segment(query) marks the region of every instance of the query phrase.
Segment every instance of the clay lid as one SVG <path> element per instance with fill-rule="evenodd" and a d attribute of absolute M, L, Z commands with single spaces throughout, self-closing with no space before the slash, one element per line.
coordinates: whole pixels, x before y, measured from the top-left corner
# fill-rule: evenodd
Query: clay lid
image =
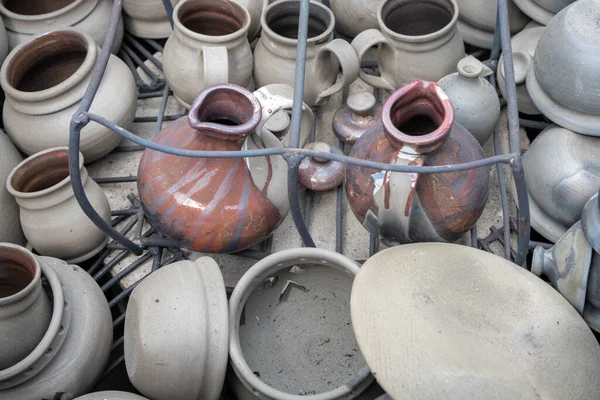
<path fill-rule="evenodd" d="M 437 243 L 422 243 L 394 247 L 381 252 L 367 260 L 354 281 L 351 299 L 352 323 L 361 352 L 378 382 L 390 397 L 397 399 L 443 400 L 448 399 L 595 399 L 600 398 L 600 347 L 585 322 L 572 306 L 550 286 L 526 270 L 500 257 L 465 246 Z M 574 369 L 585 373 L 573 373 Z"/>
<path fill-rule="evenodd" d="M 325 191 L 333 189 L 337 187 L 343 183 L 345 176 L 345 164 L 336 161 L 332 161 L 324 157 L 316 156 L 311 156 L 303 159 L 300 164 L 299 169 L 299 183 L 304 187 L 310 190 L 317 191 Z M 306 149 L 326 153 L 330 153 L 338 155 L 344 155 L 340 150 L 325 143 L 317 142 L 307 144 Z"/>
<path fill-rule="evenodd" d="M 376 99 L 372 92 L 366 91 L 359 91 L 349 95 L 347 100 L 347 104 L 351 111 L 356 114 L 362 116 L 371 114 L 373 109 L 376 104 Z"/>

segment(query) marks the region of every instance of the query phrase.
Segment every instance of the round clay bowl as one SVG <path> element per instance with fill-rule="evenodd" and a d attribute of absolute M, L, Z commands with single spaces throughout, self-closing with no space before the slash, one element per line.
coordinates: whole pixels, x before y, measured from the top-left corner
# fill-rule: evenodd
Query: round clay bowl
<path fill-rule="evenodd" d="M 458 399 L 465 400 L 484 399 L 579 400 L 600 398 L 600 348 L 593 334 L 571 304 L 549 285 L 526 270 L 498 256 L 465 246 L 437 243 L 423 243 L 398 246 L 383 251 L 368 259 L 354 281 L 351 303 L 352 321 L 360 349 L 378 382 L 391 398 L 428 400 Z"/>
<path fill-rule="evenodd" d="M 243 384 L 232 384 L 238 397 L 246 399 L 253 393 L 255 398 L 268 399 L 328 399 L 355 398 L 373 381 L 356 343 L 351 325 L 349 303 L 353 279 L 358 270 L 358 265 L 342 255 L 322 249 L 303 248 L 278 252 L 260 261 L 247 271 L 236 287 L 230 301 L 230 354 L 232 367 L 235 373 L 232 379 L 239 379 Z"/>

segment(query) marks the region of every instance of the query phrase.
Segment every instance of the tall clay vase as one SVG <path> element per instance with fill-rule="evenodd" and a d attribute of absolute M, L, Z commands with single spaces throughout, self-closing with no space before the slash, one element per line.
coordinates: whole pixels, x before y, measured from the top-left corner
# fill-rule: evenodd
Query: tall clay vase
<path fill-rule="evenodd" d="M 306 72 L 304 91 L 304 101 L 311 107 L 323 105 L 331 95 L 350 85 L 358 77 L 359 65 L 356 54 L 350 45 L 342 39 L 333 39 L 335 20 L 333 13 L 324 5 L 311 0 L 309 7 L 309 25 L 307 45 Z M 254 54 L 254 79 L 257 87 L 278 83 L 294 87 L 297 50 L 297 39 L 300 8 L 300 2 L 296 0 L 279 0 L 267 7 L 262 16 L 262 33 Z M 342 73 L 338 80 L 340 68 Z"/>
<path fill-rule="evenodd" d="M 147 149 L 141 159 L 138 171 L 138 190 L 143 208 L 151 223 L 162 233 L 182 246 L 198 251 L 228 253 L 246 249 L 262 241 L 274 231 L 284 219 L 288 211 L 286 164 L 280 155 L 262 158 L 263 167 L 258 170 L 251 168 L 252 162 L 241 158 L 195 158 L 175 156 Z M 262 108 L 258 99 L 246 89 L 233 85 L 216 85 L 203 90 L 196 99 L 187 117 L 182 117 L 163 130 L 153 141 L 157 144 L 174 146 L 188 150 L 221 151 L 236 151 L 241 149 L 246 139 L 256 131 L 260 132 L 267 116 L 277 111 L 276 105 Z M 266 143 L 267 147 L 282 146 L 276 138 L 273 143 Z"/>
<path fill-rule="evenodd" d="M 6 180 L 11 170 L 23 160 L 20 154 L 5 133 L 0 130 L 0 242 L 6 242 L 24 245 L 26 241 L 22 232 L 19 216 L 19 209 L 14 197 L 10 194 L 6 188 Z"/>
<path fill-rule="evenodd" d="M 465 56 L 464 44 L 457 28 L 459 9 L 455 0 L 424 0 L 416 2 L 412 0 L 387 0 L 380 4 L 378 12 L 379 29 L 370 29 L 361 33 L 351 42 L 361 60 L 368 50 L 378 45 L 377 55 L 380 77 L 374 76 L 361 71 L 360 78 L 369 85 L 389 91 L 393 91 L 416 79 L 436 81 L 447 75 L 455 72 L 457 63 Z"/>
<path fill-rule="evenodd" d="M 174 30 L 165 45 L 163 67 L 165 76 L 174 95 L 181 104 L 188 109 L 200 91 L 214 84 L 231 83 L 245 87 L 249 85 L 252 74 L 252 54 L 247 35 L 250 24 L 250 16 L 247 10 L 235 3 L 218 0 L 188 0 L 178 4 L 173 11 Z"/>
<path fill-rule="evenodd" d="M 92 76 L 92 71 L 99 56 L 99 48 L 89 34 L 73 29 L 64 29 L 43 34 L 12 50 L 0 70 L 0 84 L 6 95 L 3 111 L 3 118 L 6 130 L 11 139 L 22 152 L 29 155 L 54 147 L 68 145 L 71 119 L 77 110 Z M 133 121 L 137 103 L 137 91 L 133 75 L 125 63 L 112 54 L 90 111 L 124 128 L 128 128 Z M 87 162 L 92 162 L 107 154 L 121 142 L 122 137 L 100 124 L 90 123 L 81 130 L 81 151 Z"/>
<path fill-rule="evenodd" d="M 442 174 L 407 174 L 349 165 L 346 171 L 346 192 L 351 209 L 365 228 L 374 234 L 379 233 L 386 244 L 399 244 L 432 241 L 455 241 L 474 225 L 483 211 L 489 192 L 489 169 L 485 168 Z M 455 164 L 484 159 L 483 150 L 472 135 L 460 125 L 455 123 L 452 104 L 438 85 L 430 82 L 415 81 L 392 94 L 385 103 L 382 114 L 382 124 L 364 133 L 351 150 L 350 156 L 362 159 L 395 165 L 414 166 L 433 166 Z"/>
<path fill-rule="evenodd" d="M 29 41 L 36 35 L 46 32 L 71 27 L 89 33 L 98 46 L 102 46 L 107 33 L 113 6 L 113 0 L 5 0 L 0 3 L 0 14 L 6 26 L 9 50 Z M 120 48 L 124 31 L 122 20 L 120 18 L 116 38 L 111 51 L 116 54 Z"/>
<path fill-rule="evenodd" d="M 138 37 L 152 39 L 159 39 L 166 38 L 171 34 L 172 28 L 164 4 L 162 0 L 123 0 L 123 17 L 125 25 L 125 29 L 132 34 Z M 178 0 L 170 0 L 171 5 L 174 6 L 180 1 Z"/>
<path fill-rule="evenodd" d="M 22 360 L 30 354 L 45 334 L 49 324 L 51 315 L 51 309 L 48 297 L 42 288 L 41 277 L 41 269 L 37 260 L 31 252 L 19 246 L 0 242 L 0 371 L 8 368 Z"/>
<path fill-rule="evenodd" d="M 80 207 L 74 195 L 69 174 L 68 148 L 60 147 L 43 151 L 26 159 L 13 169 L 7 179 L 7 189 L 15 197 L 20 209 L 20 218 L 25 236 L 35 250 L 44 255 L 60 258 L 74 263 L 83 261 L 91 258 L 103 249 L 108 240 L 107 235 L 93 224 Z M 106 221 L 110 221 L 111 212 L 108 201 L 103 191 L 88 175 L 87 170 L 83 165 L 83 158 L 80 154 L 80 169 L 84 191 L 93 207 Z"/>

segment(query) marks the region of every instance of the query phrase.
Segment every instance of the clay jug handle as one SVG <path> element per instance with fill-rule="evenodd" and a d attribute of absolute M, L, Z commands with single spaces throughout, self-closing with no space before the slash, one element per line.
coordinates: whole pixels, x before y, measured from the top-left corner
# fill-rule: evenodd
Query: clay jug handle
<path fill-rule="evenodd" d="M 332 95 L 349 86 L 358 77 L 360 69 L 360 64 L 356 53 L 352 46 L 343 39 L 336 39 L 320 48 L 316 56 L 316 63 L 314 64 L 315 76 L 320 76 L 322 72 L 330 70 L 330 59 L 329 55 L 336 57 L 342 70 L 341 77 L 331 86 L 318 95 L 316 102 L 318 104 Z"/>
<path fill-rule="evenodd" d="M 391 46 L 390 42 L 383 35 L 378 29 L 369 29 L 364 31 L 354 38 L 351 44 L 358 55 L 359 63 L 369 49 L 377 45 L 382 45 Z M 360 71 L 359 77 L 366 83 L 371 86 L 389 91 L 394 91 L 396 88 L 390 83 L 382 77 L 370 75 L 361 70 Z"/>
<path fill-rule="evenodd" d="M 215 84 L 224 83 L 229 83 L 229 60 L 227 48 L 223 46 L 219 46 L 217 47 L 204 47 L 201 54 L 202 54 L 203 76 L 204 88 Z"/>
<path fill-rule="evenodd" d="M 383 236 L 391 238 L 399 243 L 411 243 L 410 234 L 410 222 L 414 197 L 419 177 L 419 173 L 403 173 L 387 171 L 383 171 L 381 185 L 375 196 L 379 211 L 378 218 L 379 229 Z M 394 165 L 417 166 L 424 166 L 427 157 L 423 154 L 411 154 L 400 151 Z"/>

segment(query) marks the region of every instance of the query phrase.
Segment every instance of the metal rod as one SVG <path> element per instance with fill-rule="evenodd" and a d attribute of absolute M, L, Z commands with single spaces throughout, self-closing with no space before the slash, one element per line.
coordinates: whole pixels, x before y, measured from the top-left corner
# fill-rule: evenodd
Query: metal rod
<path fill-rule="evenodd" d="M 137 182 L 137 176 L 126 176 L 124 177 L 104 177 L 92 178 L 96 183 L 100 184 L 121 183 L 133 182 Z"/>
<path fill-rule="evenodd" d="M 338 253 L 343 253 L 343 209 L 344 205 L 343 201 L 344 197 L 343 192 L 343 184 L 336 189 L 336 237 L 335 248 Z M 344 142 L 338 139 L 338 146 L 343 153 L 344 151 Z"/>
<path fill-rule="evenodd" d="M 168 101 L 169 93 L 169 88 L 168 84 L 166 84 L 163 90 L 163 97 L 162 97 L 158 112 L 157 121 L 156 132 L 157 134 L 161 131 L 163 126 L 164 116 L 166 109 Z"/>

